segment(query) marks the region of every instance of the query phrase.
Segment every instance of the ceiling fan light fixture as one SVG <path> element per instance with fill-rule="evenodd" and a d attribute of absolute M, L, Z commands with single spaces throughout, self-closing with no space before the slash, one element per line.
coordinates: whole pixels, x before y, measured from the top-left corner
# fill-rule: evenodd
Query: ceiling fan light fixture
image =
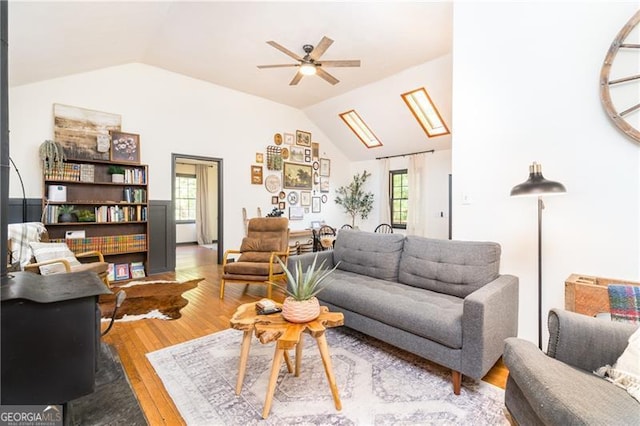
<path fill-rule="evenodd" d="M 310 63 L 302 63 L 300 66 L 300 73 L 304 75 L 315 75 L 316 73 L 316 67 L 314 64 Z"/>

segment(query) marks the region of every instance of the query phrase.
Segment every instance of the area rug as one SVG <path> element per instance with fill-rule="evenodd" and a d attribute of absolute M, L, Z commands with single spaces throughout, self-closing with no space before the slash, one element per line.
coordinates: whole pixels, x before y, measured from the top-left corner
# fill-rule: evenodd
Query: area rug
<path fill-rule="evenodd" d="M 100 348 L 95 383 L 95 392 L 69 402 L 70 424 L 74 426 L 88 425 L 99 426 L 116 425 L 139 426 L 148 424 L 124 371 L 120 360 L 115 349 L 102 341 Z"/>
<path fill-rule="evenodd" d="M 194 289 L 203 278 L 199 278 L 183 282 L 171 281 L 133 281 L 124 285 L 112 288 L 113 294 L 99 296 L 99 304 L 102 318 L 111 318 L 115 304 L 115 294 L 121 289 L 125 291 L 127 296 L 122 305 L 117 312 L 116 319 L 124 321 L 131 321 L 146 318 L 167 319 L 176 319 L 181 317 L 180 310 L 188 304 L 188 300 L 182 296 L 184 292 Z"/>
<path fill-rule="evenodd" d="M 335 409 L 318 350 L 312 338 L 306 336 L 300 377 L 288 373 L 283 363 L 278 380 L 270 415 L 265 421 L 261 417 L 275 344 L 262 345 L 254 338 L 251 345 L 246 374 L 241 395 L 236 397 L 235 392 L 242 332 L 230 329 L 147 354 L 149 359 L 187 425 L 409 425 L 509 425 L 503 414 L 504 391 L 487 383 L 464 379 L 460 396 L 453 395 L 449 370 L 345 327 L 327 330 L 327 338 L 342 405 L 341 412 Z M 290 352 L 293 360 L 295 351 Z"/>

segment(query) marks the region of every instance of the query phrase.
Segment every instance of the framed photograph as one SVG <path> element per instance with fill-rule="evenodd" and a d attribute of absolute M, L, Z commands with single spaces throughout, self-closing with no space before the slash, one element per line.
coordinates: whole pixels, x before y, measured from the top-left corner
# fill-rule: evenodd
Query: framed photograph
<path fill-rule="evenodd" d="M 304 148 L 296 147 L 292 147 L 290 150 L 290 161 L 303 163 L 304 159 Z"/>
<path fill-rule="evenodd" d="M 329 192 L 329 179 L 326 177 L 320 177 L 320 192 L 327 193 L 325 192 Z"/>
<path fill-rule="evenodd" d="M 306 163 L 311 163 L 311 156 L 305 156 L 304 161 Z"/>
<path fill-rule="evenodd" d="M 283 136 L 284 142 L 285 144 L 292 145 L 294 144 L 295 138 L 294 134 L 288 133 L 284 133 L 284 138 Z"/>
<path fill-rule="evenodd" d="M 279 201 L 279 200 L 278 196 L 272 196 L 271 199 L 271 204 L 274 205 L 278 205 Z"/>
<path fill-rule="evenodd" d="M 282 200 L 286 198 L 286 193 L 284 191 L 280 191 L 278 195 L 279 199 L 281 199 Z"/>
<path fill-rule="evenodd" d="M 321 211 L 321 202 L 320 197 L 312 197 L 312 213 L 320 213 Z"/>
<path fill-rule="evenodd" d="M 315 142 L 312 142 L 311 147 L 312 153 L 312 157 L 314 161 L 317 161 L 319 158 L 319 143 Z"/>
<path fill-rule="evenodd" d="M 130 278 L 129 271 L 129 264 L 125 263 L 121 263 L 123 264 L 116 264 L 115 267 L 115 279 L 116 281 L 129 279 Z"/>
<path fill-rule="evenodd" d="M 140 138 L 138 134 L 126 133 L 115 131 L 110 132 L 111 137 L 110 156 L 110 161 L 117 162 L 137 164 L 140 164 Z"/>
<path fill-rule="evenodd" d="M 321 200 L 323 204 L 327 202 L 328 200 L 328 198 L 326 194 L 324 194 L 321 196 Z"/>
<path fill-rule="evenodd" d="M 330 159 L 322 158 L 320 160 L 320 176 L 324 176 L 329 177 L 330 175 Z"/>
<path fill-rule="evenodd" d="M 302 207 L 289 207 L 289 220 L 303 220 L 304 216 L 304 208 Z"/>
<path fill-rule="evenodd" d="M 284 202 L 279 202 L 278 204 L 278 208 L 279 210 L 283 210 L 284 211 L 286 207 L 286 203 Z"/>
<path fill-rule="evenodd" d="M 310 165 L 298 164 L 283 162 L 283 187 L 289 189 L 296 189 L 311 190 L 313 185 L 312 180 L 312 168 Z"/>
<path fill-rule="evenodd" d="M 311 202 L 311 192 L 309 191 L 301 191 L 300 194 L 300 205 L 303 206 L 310 206 Z"/>
<path fill-rule="evenodd" d="M 262 166 L 258 166 L 252 165 L 251 168 L 251 183 L 253 184 L 257 184 L 262 185 L 263 183 L 263 170 Z"/>
<path fill-rule="evenodd" d="M 311 229 L 319 229 L 321 226 L 321 222 L 319 221 L 311 221 Z"/>
<path fill-rule="evenodd" d="M 296 130 L 296 145 L 307 147 L 311 147 L 311 133 L 306 131 Z"/>
<path fill-rule="evenodd" d="M 313 182 L 316 186 L 317 185 L 320 183 L 319 173 L 318 172 L 314 172 L 313 177 Z"/>
<path fill-rule="evenodd" d="M 263 153 L 256 153 L 256 158 L 255 162 L 258 163 L 262 163 L 264 162 L 264 158 Z"/>

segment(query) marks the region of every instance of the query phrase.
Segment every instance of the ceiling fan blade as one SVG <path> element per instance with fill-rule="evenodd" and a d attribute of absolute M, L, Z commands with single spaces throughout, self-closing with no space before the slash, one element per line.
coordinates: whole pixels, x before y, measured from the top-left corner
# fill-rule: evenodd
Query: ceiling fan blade
<path fill-rule="evenodd" d="M 323 37 L 319 43 L 315 47 L 310 54 L 310 59 L 314 60 L 318 60 L 325 52 L 330 46 L 333 42 L 333 40 L 325 36 L 323 36 Z"/>
<path fill-rule="evenodd" d="M 317 67 L 316 70 L 316 74 L 328 82 L 333 85 L 338 84 L 339 80 L 330 74 L 319 67 Z"/>
<path fill-rule="evenodd" d="M 360 67 L 361 63 L 360 60 L 327 60 L 325 61 L 321 61 L 319 64 L 326 67 Z"/>
<path fill-rule="evenodd" d="M 298 72 L 296 74 L 289 84 L 290 85 L 297 85 L 300 81 L 304 75 L 302 73 Z"/>
<path fill-rule="evenodd" d="M 303 59 L 302 58 L 296 54 L 281 45 L 274 41 L 267 41 L 267 45 L 268 44 L 284 53 L 289 56 L 299 61 Z"/>
<path fill-rule="evenodd" d="M 260 69 L 273 68 L 294 67 L 296 67 L 300 65 L 298 64 L 274 64 L 272 65 L 259 65 L 256 67 Z"/>

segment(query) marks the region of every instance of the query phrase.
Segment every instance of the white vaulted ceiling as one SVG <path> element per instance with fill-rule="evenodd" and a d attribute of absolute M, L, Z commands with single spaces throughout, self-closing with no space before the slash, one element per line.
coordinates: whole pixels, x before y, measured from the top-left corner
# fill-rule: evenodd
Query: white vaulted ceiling
<path fill-rule="evenodd" d="M 229 2 L 150 1 L 132 2 L 121 1 L 99 2 L 94 1 L 40 2 L 12 1 L 9 5 L 9 81 L 10 87 L 126 63 L 141 62 L 305 110 L 334 98 L 342 98 L 406 70 L 452 53 L 452 4 L 448 2 Z M 323 59 L 360 59 L 360 68 L 327 68 L 341 82 L 333 86 L 316 76 L 306 77 L 296 86 L 288 86 L 297 68 L 259 69 L 255 65 L 293 63 L 292 59 L 267 44 L 267 40 L 273 40 L 302 56 L 302 44 L 316 44 L 324 35 L 335 41 L 323 55 Z M 450 106 L 450 93 L 443 103 Z M 327 134 L 336 133 L 336 129 L 326 129 Z M 376 155 L 392 153 L 381 149 Z M 337 118 L 331 125 L 342 126 Z"/>

